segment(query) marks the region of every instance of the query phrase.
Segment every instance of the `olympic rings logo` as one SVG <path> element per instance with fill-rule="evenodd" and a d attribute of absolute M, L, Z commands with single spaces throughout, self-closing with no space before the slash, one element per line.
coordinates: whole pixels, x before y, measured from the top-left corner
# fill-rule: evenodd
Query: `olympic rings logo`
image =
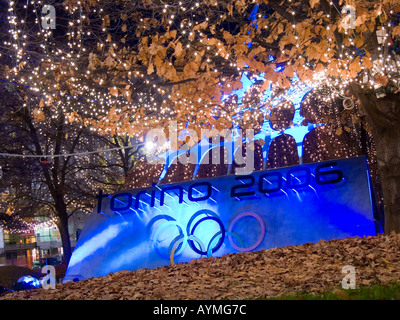
<path fill-rule="evenodd" d="M 230 221 L 226 230 L 219 216 L 214 212 L 207 209 L 202 209 L 193 214 L 187 224 L 186 228 L 172 217 L 167 215 L 159 215 L 153 218 L 147 226 L 146 234 L 152 245 L 156 253 L 162 258 L 170 260 L 172 266 L 175 264 L 174 257 L 181 255 L 188 245 L 196 253 L 210 257 L 221 248 L 226 238 L 227 238 L 231 246 L 238 251 L 243 252 L 251 251 L 258 247 L 264 238 L 265 234 L 265 224 L 260 216 L 253 212 L 244 212 L 237 215 Z M 233 231 L 236 223 L 246 217 L 251 217 L 255 219 L 260 226 L 260 233 L 257 240 L 250 246 L 245 247 L 243 240 L 237 232 Z M 219 227 L 219 231 L 214 234 L 209 241 L 207 247 L 200 238 L 194 235 L 195 232 L 199 225 L 206 221 L 213 221 L 217 223 Z M 162 253 L 158 245 L 159 241 L 158 239 L 163 230 L 169 226 L 175 226 L 178 230 L 179 234 L 171 242 L 168 248 L 168 254 Z M 167 220 L 159 226 L 151 236 L 153 225 L 159 220 Z M 206 215 L 199 219 L 194 223 L 195 219 L 202 215 Z M 233 239 L 236 238 L 236 244 Z"/>

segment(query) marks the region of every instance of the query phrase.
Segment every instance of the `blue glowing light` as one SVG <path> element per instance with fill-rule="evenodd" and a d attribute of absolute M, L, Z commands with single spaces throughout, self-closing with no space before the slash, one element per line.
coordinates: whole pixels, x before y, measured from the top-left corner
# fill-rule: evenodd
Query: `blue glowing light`
<path fill-rule="evenodd" d="M 300 113 L 301 104 L 306 94 L 310 92 L 312 88 L 303 85 L 299 85 L 299 79 L 295 75 L 292 82 L 292 87 L 288 89 L 286 96 L 291 98 L 294 106 L 294 115 L 292 121 L 292 125 L 281 131 L 272 129 L 270 120 L 265 120 L 260 131 L 254 135 L 253 140 L 263 139 L 264 143 L 263 149 L 264 169 L 266 168 L 268 153 L 270 146 L 274 139 L 284 134 L 292 136 L 296 143 L 300 164 L 302 163 L 303 149 L 303 142 L 306 135 L 312 130 L 324 124 L 308 123 L 304 125 L 304 119 Z M 221 146 L 225 148 L 227 159 L 227 163 L 232 163 L 234 153 L 237 150 L 233 146 L 241 137 L 236 130 L 238 128 L 234 128 L 232 134 L 232 144 L 223 142 L 225 143 L 210 144 L 209 139 L 205 138 L 201 139 L 198 144 L 190 148 L 182 149 L 177 151 L 173 150 L 169 150 L 164 153 L 156 157 L 165 159 L 165 165 L 159 179 L 159 183 L 163 180 L 170 166 L 178 158 L 188 153 L 197 160 L 195 170 L 194 168 L 192 179 L 195 179 L 201 165 L 212 149 Z M 235 90 L 229 95 L 223 96 L 222 101 L 233 95 L 238 96 L 238 104 L 241 104 L 245 93 L 251 88 L 257 80 L 264 80 L 264 74 L 262 74 L 256 79 L 248 79 L 247 72 L 243 72 L 241 78 L 242 88 Z M 271 94 L 272 84 L 269 89 L 265 90 L 264 95 L 263 102 L 271 99 Z M 282 100 L 279 97 L 269 102 L 273 105 L 272 110 L 274 110 Z M 180 138 L 183 140 L 187 132 L 182 130 Z M 265 113 L 271 111 L 261 110 Z"/>
<path fill-rule="evenodd" d="M 31 276 L 22 276 L 24 277 L 20 277 L 14 286 L 14 290 L 28 290 L 38 288 L 40 288 L 40 281 L 37 279 Z"/>

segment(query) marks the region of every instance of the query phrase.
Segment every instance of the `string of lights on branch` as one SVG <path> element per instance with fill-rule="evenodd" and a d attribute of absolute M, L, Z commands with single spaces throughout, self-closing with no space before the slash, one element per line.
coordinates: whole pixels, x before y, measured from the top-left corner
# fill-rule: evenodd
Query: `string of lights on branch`
<path fill-rule="evenodd" d="M 32 155 L 28 154 L 24 155 L 25 154 L 4 153 L 0 153 L 0 156 L 9 157 L 31 158 L 45 158 L 47 159 L 61 157 L 82 156 L 86 156 L 92 154 L 97 154 L 110 152 L 120 150 L 132 149 L 133 148 L 144 145 L 144 143 L 139 143 L 137 144 L 128 146 L 124 146 L 106 149 L 91 151 L 80 152 L 61 154 L 52 154 Z"/>
<path fill-rule="evenodd" d="M 14 1 L 10 1 L 9 16 L 10 32 L 13 42 L 3 44 L 16 52 L 16 66 L 9 71 L 8 80 L 30 85 L 32 90 L 41 93 L 46 103 L 55 105 L 83 124 L 103 133 L 108 133 L 120 128 L 126 128 L 128 123 L 140 122 L 144 126 L 154 126 L 176 117 L 186 117 L 191 122 L 209 120 L 199 113 L 199 104 L 205 110 L 213 107 L 204 96 L 195 94 L 196 85 L 191 88 L 188 80 L 187 93 L 193 92 L 197 100 L 190 99 L 190 94 L 181 94 L 182 86 L 191 74 L 196 75 L 200 63 L 207 64 L 218 77 L 213 85 L 234 88 L 235 84 L 232 77 L 223 75 L 229 67 L 236 71 L 235 77 L 249 69 L 263 69 L 252 61 L 239 63 L 240 57 L 235 57 L 225 46 L 232 42 L 231 48 L 240 49 L 227 29 L 223 40 L 215 36 L 211 37 L 205 33 L 213 23 L 222 26 L 226 18 L 223 14 L 219 16 L 195 15 L 202 10 L 220 9 L 218 1 L 204 3 L 188 1 L 158 5 L 148 2 L 150 7 L 160 9 L 160 15 L 169 29 L 164 36 L 163 42 L 158 38 L 148 36 L 145 29 L 148 21 L 156 26 L 156 22 L 144 16 L 139 19 L 142 23 L 136 30 L 136 37 L 140 40 L 138 53 L 151 54 L 154 60 L 143 57 L 141 63 L 130 61 L 122 46 L 128 44 L 130 19 L 129 14 L 121 14 L 117 28 L 107 12 L 97 5 L 90 7 L 86 1 L 65 1 L 65 18 L 68 18 L 67 45 L 57 47 L 58 43 L 53 43 L 55 30 L 41 28 L 40 15 L 35 18 L 39 31 L 41 66 L 35 66 L 27 48 L 26 20 L 18 19 Z M 382 86 L 383 77 L 387 77 L 398 85 L 398 78 L 392 76 L 400 65 L 395 55 L 386 52 L 391 40 L 392 21 L 386 20 L 379 28 L 377 50 L 381 52 L 375 60 L 367 54 L 360 57 L 360 51 L 350 49 L 359 45 L 359 34 L 349 28 L 342 30 L 345 40 L 340 55 L 334 59 L 335 38 L 334 33 L 337 28 L 337 21 L 332 20 L 335 11 L 342 19 L 344 15 L 334 2 L 330 2 L 332 13 L 323 19 L 324 26 L 320 35 L 324 37 L 318 45 L 323 52 L 320 60 L 326 64 L 310 62 L 315 46 L 299 46 L 302 24 L 300 8 L 290 1 L 290 9 L 293 25 L 281 30 L 294 39 L 286 39 L 295 45 L 298 55 L 291 55 L 283 45 L 280 61 L 287 61 L 283 68 L 299 67 L 313 72 L 313 76 L 301 80 L 304 84 L 311 87 L 326 85 L 337 88 L 343 96 L 346 88 L 353 80 L 374 90 Z M 193 55 L 194 61 L 187 64 L 180 75 L 176 66 L 158 59 L 169 47 L 174 48 L 176 60 L 186 52 Z M 260 10 L 246 28 L 255 33 L 271 28 L 264 14 Z M 119 84 L 111 85 L 99 76 L 93 81 L 101 68 L 106 72 L 117 70 L 121 74 Z M 179 90 L 168 88 L 151 78 L 156 72 L 159 77 L 177 77 L 172 83 L 182 83 Z M 140 86 L 154 89 L 162 98 L 157 100 L 154 95 L 136 91 L 135 102 L 131 101 L 133 92 L 137 84 L 135 79 L 140 79 Z M 97 51 L 103 54 L 103 59 L 89 47 L 94 31 L 103 33 L 106 39 L 97 43 Z M 247 3 L 241 8 L 238 3 L 226 8 L 230 15 L 234 14 L 233 9 L 239 11 L 249 7 L 261 6 L 259 2 L 253 1 L 251 5 Z M 86 25 L 86 21 L 92 20 L 95 13 L 102 17 L 98 26 Z M 75 95 L 65 94 L 59 84 L 64 80 Z M 36 15 L 43 3 L 39 1 L 30 1 Z M 224 118 L 235 123 L 236 112 L 224 113 Z M 44 85 L 42 79 L 51 78 L 54 84 Z M 112 33 L 119 27 L 123 36 L 119 37 Z M 112 114 L 118 118 L 114 123 L 110 119 Z M 30 71 L 28 76 L 24 76 L 24 68 Z M 80 61 L 90 62 L 85 66 L 80 65 Z M 40 115 L 41 109 L 37 108 L 33 111 Z M 353 72 L 361 75 L 354 78 Z M 23 7 L 29 11 L 28 3 Z M 177 19 L 182 15 L 188 19 Z M 272 33 L 268 36 L 275 39 Z M 167 46 L 168 40 L 173 42 Z M 109 113 L 110 106 L 114 106 Z"/>
<path fill-rule="evenodd" d="M 48 228 L 52 228 L 56 227 L 56 223 L 52 220 L 50 220 L 39 222 L 27 222 L 26 220 L 20 219 L 19 218 L 18 224 L 19 222 L 19 227 L 13 227 L 9 225 L 4 226 L 4 231 L 5 233 L 14 234 L 30 234 L 34 232 L 36 230 Z"/>

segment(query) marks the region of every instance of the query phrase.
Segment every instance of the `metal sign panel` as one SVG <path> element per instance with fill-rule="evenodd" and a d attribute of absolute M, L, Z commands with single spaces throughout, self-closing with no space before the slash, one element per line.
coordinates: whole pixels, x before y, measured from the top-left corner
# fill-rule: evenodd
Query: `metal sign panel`
<path fill-rule="evenodd" d="M 89 217 L 73 252 L 65 278 L 77 276 L 83 278 L 101 276 L 121 270 L 135 270 L 141 268 L 154 268 L 180 262 L 186 262 L 196 258 L 272 248 L 348 237 L 376 235 L 371 199 L 368 170 L 365 156 L 346 159 L 316 163 L 256 172 L 242 176 L 233 175 L 126 191 L 111 195 L 99 193 L 98 205 Z"/>

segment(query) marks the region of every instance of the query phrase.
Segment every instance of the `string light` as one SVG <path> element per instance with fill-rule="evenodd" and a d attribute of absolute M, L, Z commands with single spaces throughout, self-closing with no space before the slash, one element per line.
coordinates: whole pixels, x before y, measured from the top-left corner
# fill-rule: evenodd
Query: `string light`
<path fill-rule="evenodd" d="M 6 153 L 0 153 L 0 156 L 10 157 L 29 158 L 47 158 L 45 159 L 52 158 L 64 157 L 79 156 L 88 156 L 86 155 L 105 153 L 113 151 L 121 150 L 130 149 L 143 145 L 145 143 L 138 143 L 128 146 L 124 146 L 106 149 L 104 149 L 93 151 L 77 152 L 73 153 L 59 154 L 50 154 L 34 155 L 26 154 L 20 155 L 22 154 Z"/>

